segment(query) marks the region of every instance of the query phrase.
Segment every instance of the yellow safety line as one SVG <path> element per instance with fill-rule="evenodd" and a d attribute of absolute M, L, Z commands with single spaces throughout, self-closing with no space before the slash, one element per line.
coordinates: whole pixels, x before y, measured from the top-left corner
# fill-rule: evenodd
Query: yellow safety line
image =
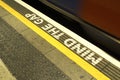
<path fill-rule="evenodd" d="M 78 56 L 70 50 L 67 48 L 65 46 L 55 39 L 48 34 L 37 26 L 31 22 L 22 15 L 8 5 L 4 2 L 1 0 L 0 1 L 0 5 L 9 12 L 16 17 L 28 27 L 38 34 L 40 36 L 43 38 L 58 49 L 59 50 L 65 55 L 81 67 L 85 70 L 95 78 L 98 80 L 110 80 L 110 78 L 109 78 L 102 73 L 94 67 Z"/>

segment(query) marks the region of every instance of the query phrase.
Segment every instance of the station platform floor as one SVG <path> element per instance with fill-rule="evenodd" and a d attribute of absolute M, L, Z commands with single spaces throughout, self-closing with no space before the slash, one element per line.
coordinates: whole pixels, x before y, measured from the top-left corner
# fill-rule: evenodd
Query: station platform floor
<path fill-rule="evenodd" d="M 28 22 L 22 17 L 18 18 L 15 14 L 18 14 L 19 10 L 24 13 L 28 12 L 27 11 L 27 9 L 20 9 L 21 5 L 19 5 L 12 0 L 0 0 L 0 80 L 102 80 L 102 78 L 100 79 L 96 79 L 98 78 L 92 75 L 96 73 L 97 76 L 97 72 L 92 73 L 92 72 L 85 70 L 87 67 L 84 69 L 73 60 L 64 54 L 60 48 L 56 48 L 62 46 L 58 44 L 57 47 L 50 43 L 53 43 L 48 41 L 50 40 L 48 39 L 53 40 L 50 38 L 47 39 L 44 34 L 44 33 L 39 34 L 34 30 L 27 26 L 32 26 L 32 21 L 28 20 Z M 102 63 L 102 69 L 105 68 L 106 65 L 110 64 L 110 63 L 106 61 L 107 62 Z M 6 8 L 7 6 L 11 7 L 10 10 L 10 12 L 8 8 Z M 13 12 L 11 8 L 15 9 L 15 13 Z M 116 80 L 120 79 L 119 78 L 119 74 L 117 78 L 116 76 Z M 105 77 L 103 76 L 104 79 L 109 80 L 109 79 Z M 103 74 L 99 74 L 98 76 L 101 75 Z M 108 74 L 105 75 L 109 76 Z M 30 10 L 29 13 L 31 13 Z M 44 36 L 39 36 L 42 35 Z"/>
<path fill-rule="evenodd" d="M 0 80 L 92 80 L 92 77 L 81 68 L 72 61 L 65 56 L 58 50 L 48 42 L 38 35 L 24 24 L 22 22 L 12 15 L 7 11 L 1 7 L 0 8 L 0 49 L 0 59 L 1 57 L 0 64 Z M 1 65 L 5 64 L 4 65 L 4 66 Z M 7 67 L 4 67 L 5 66 Z M 85 75 L 87 76 L 84 76 Z"/>

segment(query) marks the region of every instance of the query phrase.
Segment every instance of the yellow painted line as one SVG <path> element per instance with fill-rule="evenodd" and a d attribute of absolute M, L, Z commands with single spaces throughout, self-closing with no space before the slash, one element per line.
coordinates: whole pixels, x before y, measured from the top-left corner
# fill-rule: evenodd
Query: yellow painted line
<path fill-rule="evenodd" d="M 38 35 L 42 37 L 47 41 L 54 46 L 59 50 L 65 55 L 81 67 L 85 70 L 95 78 L 98 80 L 110 80 L 110 79 L 94 67 L 78 56 L 70 50 L 67 48 L 62 44 L 58 41 L 45 32 L 34 24 L 27 19 L 22 15 L 15 10 L 11 8 L 11 7 L 1 0 L 0 1 L 0 5 L 9 12 L 16 17 L 28 27 L 38 34 Z"/>

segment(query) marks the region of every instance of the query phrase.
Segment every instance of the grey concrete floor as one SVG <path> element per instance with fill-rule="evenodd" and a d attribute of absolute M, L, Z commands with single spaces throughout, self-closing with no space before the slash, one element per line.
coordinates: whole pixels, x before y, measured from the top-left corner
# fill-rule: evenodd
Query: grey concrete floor
<path fill-rule="evenodd" d="M 5 71 L 10 74 L 8 75 L 14 77 L 13 78 L 13 79 L 5 79 L 0 78 L 3 80 L 14 80 L 15 78 L 18 80 L 93 80 L 95 79 L 79 66 L 65 56 L 58 50 L 54 47 L 48 42 L 34 32 L 30 29 L 24 24 L 12 15 L 2 8 L 0 7 L 0 48 L 0 58 L 2 59 L 2 63 L 6 66 Z M 0 74 L 5 74 L 1 72 L 0 72 Z M 8 74 L 6 74 L 7 77 Z M 0 68 L 2 68 L 1 66 Z"/>

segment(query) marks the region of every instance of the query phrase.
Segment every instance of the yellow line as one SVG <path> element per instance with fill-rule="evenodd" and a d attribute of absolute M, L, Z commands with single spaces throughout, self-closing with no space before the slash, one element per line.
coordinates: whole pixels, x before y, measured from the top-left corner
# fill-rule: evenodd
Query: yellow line
<path fill-rule="evenodd" d="M 65 55 L 81 67 L 94 77 L 98 80 L 110 80 L 110 79 L 98 70 L 84 60 L 78 56 L 70 50 L 67 48 L 62 44 L 58 41 L 56 40 L 48 34 L 34 24 L 28 20 L 23 16 L 19 13 L 13 9 L 8 5 L 2 1 L 0 0 L 0 5 L 9 12 L 16 17 L 28 27 L 38 34 L 38 35 L 42 37 L 47 41 L 54 46 L 59 50 Z"/>

